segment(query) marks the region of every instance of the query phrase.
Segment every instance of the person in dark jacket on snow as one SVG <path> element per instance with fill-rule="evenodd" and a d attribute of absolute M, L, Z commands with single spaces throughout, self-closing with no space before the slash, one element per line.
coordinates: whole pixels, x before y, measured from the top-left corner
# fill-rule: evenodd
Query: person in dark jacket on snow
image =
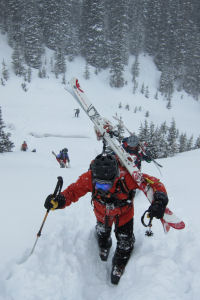
<path fill-rule="evenodd" d="M 55 198 L 51 194 L 47 197 L 44 205 L 46 209 L 62 209 L 70 205 L 89 192 L 92 194 L 92 200 L 94 207 L 94 213 L 97 219 L 96 230 L 96 236 L 99 248 L 99 253 L 101 260 L 106 261 L 108 257 L 110 249 L 112 245 L 111 232 L 113 224 L 115 222 L 115 234 L 117 241 L 116 249 L 112 261 L 111 282 L 117 285 L 133 250 L 135 239 L 133 229 L 134 206 L 133 201 L 134 195 L 133 191 L 136 189 L 142 189 L 144 193 L 150 185 L 154 192 L 154 200 L 149 208 L 150 213 L 150 217 L 162 218 L 168 201 L 167 193 L 163 184 L 156 178 L 146 174 L 142 174 L 143 181 L 142 188 L 138 186 L 136 182 L 128 172 L 119 162 L 116 156 L 108 154 L 100 154 L 91 162 L 90 169 L 79 177 L 77 181 L 69 186 Z"/>
<path fill-rule="evenodd" d="M 136 135 L 132 135 L 128 137 L 127 137 L 122 140 L 122 146 L 126 151 L 128 153 L 131 155 L 135 155 L 136 157 L 135 163 L 139 170 L 140 168 L 141 170 L 141 161 L 145 161 L 149 163 L 152 161 L 150 154 L 150 153 L 147 152 L 149 151 L 145 151 L 141 148 L 139 140 L 137 136 Z"/>

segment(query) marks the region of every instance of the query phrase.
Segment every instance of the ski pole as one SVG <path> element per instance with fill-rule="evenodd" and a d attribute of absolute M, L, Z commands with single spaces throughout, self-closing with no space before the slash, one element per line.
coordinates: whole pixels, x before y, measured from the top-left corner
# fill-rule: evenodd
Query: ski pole
<path fill-rule="evenodd" d="M 151 231 L 153 217 L 150 217 L 149 214 L 149 210 L 146 210 L 142 216 L 141 219 L 141 223 L 142 221 L 143 226 L 148 227 L 148 229 L 145 233 L 145 235 L 150 237 L 151 236 L 153 235 L 152 229 Z M 144 221 L 144 218 L 147 213 L 147 218 L 151 218 L 150 219 L 148 223 L 147 225 Z"/>
<path fill-rule="evenodd" d="M 46 213 L 43 220 L 40 228 L 37 234 L 37 237 L 32 249 L 29 256 L 31 256 L 34 251 L 35 248 L 37 243 L 38 239 L 41 235 L 42 230 L 46 220 L 49 212 L 50 210 L 51 209 L 47 209 Z M 60 194 L 63 184 L 63 179 L 60 175 L 58 178 L 57 176 L 58 181 L 56 187 L 52 196 L 52 198 L 55 198 L 57 194 Z"/>

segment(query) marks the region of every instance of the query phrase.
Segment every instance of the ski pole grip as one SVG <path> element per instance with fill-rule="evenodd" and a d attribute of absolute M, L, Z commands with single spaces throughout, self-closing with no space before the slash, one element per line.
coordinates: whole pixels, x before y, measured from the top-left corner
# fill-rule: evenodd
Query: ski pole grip
<path fill-rule="evenodd" d="M 144 221 L 144 219 L 147 212 L 148 214 L 149 210 L 146 210 L 142 216 L 141 219 L 141 223 L 142 221 L 143 226 L 147 227 L 151 227 L 152 226 L 151 222 L 152 222 L 153 217 L 150 217 L 149 223 L 147 225 Z"/>
<path fill-rule="evenodd" d="M 63 185 L 63 178 L 60 176 L 57 177 L 58 181 L 53 194 L 53 197 L 57 197 L 55 196 L 60 193 Z"/>

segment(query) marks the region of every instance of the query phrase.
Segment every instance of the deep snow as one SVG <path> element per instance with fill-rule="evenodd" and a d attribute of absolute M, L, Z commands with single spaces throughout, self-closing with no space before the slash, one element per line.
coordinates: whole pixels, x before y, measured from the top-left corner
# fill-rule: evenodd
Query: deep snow
<path fill-rule="evenodd" d="M 74 118 L 74 110 L 78 105 L 61 83 L 52 76 L 48 79 L 39 79 L 35 76 L 26 94 L 20 86 L 22 79 L 12 76 L 5 87 L 0 86 L 0 104 L 7 131 L 11 132 L 15 147 L 13 152 L 0 154 L 0 173 L 1 191 L 0 230 L 1 244 L 0 267 L 0 299 L 5 300 L 103 300 L 107 299 L 112 300 L 145 300 L 196 300 L 200 298 L 199 286 L 200 282 L 199 251 L 200 247 L 199 204 L 198 194 L 200 159 L 200 150 L 179 154 L 172 158 L 158 160 L 163 166 L 161 176 L 154 164 L 143 163 L 143 171 L 160 178 L 166 187 L 170 198 L 169 206 L 186 224 L 186 228 L 180 231 L 171 229 L 169 233 L 165 234 L 159 220 L 153 220 L 153 237 L 149 238 L 145 236 L 145 229 L 139 220 L 149 204 L 142 192 L 138 192 L 135 202 L 135 223 L 134 230 L 136 238 L 135 249 L 118 287 L 110 285 L 111 262 L 116 243 L 113 234 L 113 244 L 109 258 L 106 263 L 100 261 L 94 234 L 95 219 L 88 194 L 78 202 L 65 209 L 49 213 L 43 231 L 32 256 L 28 257 L 45 214 L 43 204 L 47 195 L 53 192 L 59 175 L 64 178 L 64 188 L 77 179 L 79 175 L 87 170 L 90 162 L 102 150 L 102 145 L 96 139 L 92 125 L 82 110 L 79 118 Z M 169 125 L 174 116 L 179 130 L 198 137 L 200 129 L 199 116 L 200 104 L 183 93 L 183 100 L 180 93 L 175 93 L 172 110 L 166 110 L 166 101 L 154 99 L 159 74 L 149 57 L 142 56 L 140 65 L 142 69 L 140 83 L 144 82 L 149 85 L 151 98 L 147 99 L 139 93 L 135 95 L 132 94 L 131 78 L 127 70 L 128 85 L 122 89 L 110 89 L 106 83 L 107 73 L 103 72 L 97 77 L 93 74 L 88 82 L 83 79 L 84 65 L 80 58 L 68 65 L 67 81 L 74 76 L 78 77 L 83 88 L 102 114 L 110 120 L 115 113 L 122 116 L 127 128 L 137 131 L 147 109 L 151 112 L 149 119 L 159 124 L 166 120 Z M 64 147 L 68 148 L 71 161 L 71 169 L 60 169 L 51 151 L 57 152 Z M 0 58 L 9 57 L 10 48 L 1 42 Z M 27 141 L 29 149 L 25 154 L 19 150 L 23 140 Z M 132 110 L 118 109 L 120 100 L 124 107 L 128 102 Z M 134 114 L 133 108 L 142 105 L 142 112 Z M 36 154 L 30 151 L 36 147 Z"/>

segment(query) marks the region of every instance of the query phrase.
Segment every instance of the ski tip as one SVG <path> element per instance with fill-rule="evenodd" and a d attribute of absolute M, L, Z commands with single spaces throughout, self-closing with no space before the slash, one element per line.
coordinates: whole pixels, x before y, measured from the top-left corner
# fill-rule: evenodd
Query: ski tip
<path fill-rule="evenodd" d="M 185 223 L 182 221 L 178 223 L 168 223 L 169 225 L 170 226 L 175 229 L 180 230 L 185 228 Z"/>

